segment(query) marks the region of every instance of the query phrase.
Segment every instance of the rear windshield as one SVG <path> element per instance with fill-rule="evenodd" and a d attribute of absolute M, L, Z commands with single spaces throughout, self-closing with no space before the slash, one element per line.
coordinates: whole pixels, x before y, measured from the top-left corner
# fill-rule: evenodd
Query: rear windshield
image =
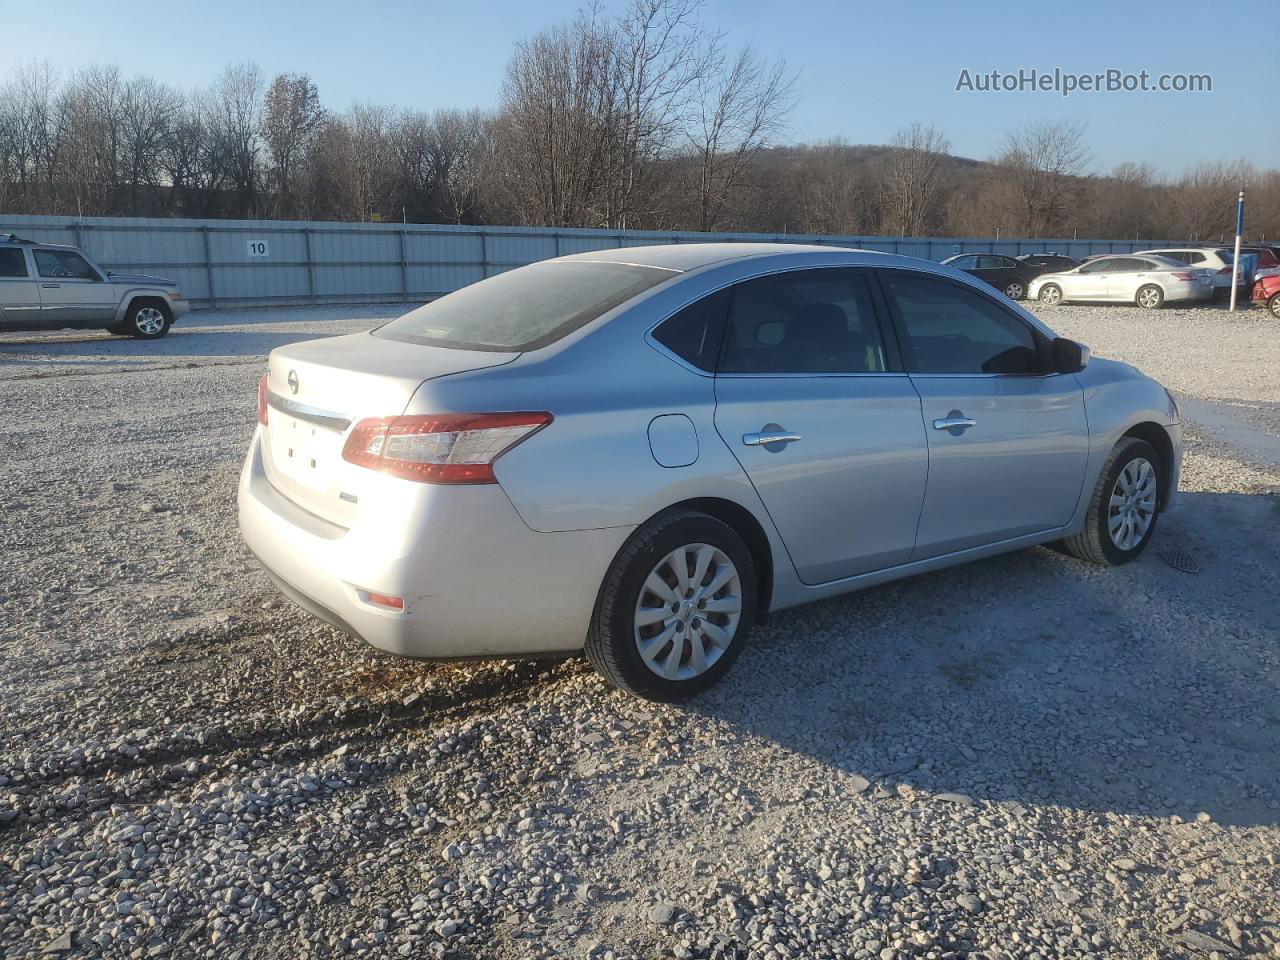
<path fill-rule="evenodd" d="M 554 342 L 642 292 L 677 275 L 669 270 L 616 263 L 559 261 L 531 264 L 469 285 L 421 307 L 375 330 L 373 335 L 395 340 L 459 349 L 510 352 L 534 350 Z"/>

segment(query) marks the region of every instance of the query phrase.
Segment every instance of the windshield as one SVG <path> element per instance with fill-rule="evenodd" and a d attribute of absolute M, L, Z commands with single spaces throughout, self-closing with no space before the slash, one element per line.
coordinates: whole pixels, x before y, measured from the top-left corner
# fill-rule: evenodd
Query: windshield
<path fill-rule="evenodd" d="M 646 290 L 677 275 L 669 270 L 615 263 L 580 261 L 541 262 L 503 273 L 462 288 L 421 307 L 375 330 L 373 335 L 395 340 L 459 349 L 511 352 L 534 350 L 554 342 Z"/>

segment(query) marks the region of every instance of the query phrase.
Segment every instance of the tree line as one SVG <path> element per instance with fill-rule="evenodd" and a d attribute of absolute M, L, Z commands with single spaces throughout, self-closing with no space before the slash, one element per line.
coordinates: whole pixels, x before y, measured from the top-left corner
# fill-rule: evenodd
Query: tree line
<path fill-rule="evenodd" d="M 508 61 L 497 107 L 424 111 L 362 103 L 340 113 L 325 107 L 316 84 L 305 74 L 266 75 L 253 63 L 229 65 L 208 89 L 185 91 L 115 66 L 93 66 L 62 76 L 43 63 L 14 69 L 0 86 L 0 212 L 21 213 L 420 222 L 827 234 L 1063 236 L 1217 241 L 1232 233 L 1235 193 L 1243 187 L 1251 196 L 1250 233 L 1255 237 L 1280 237 L 1280 170 L 1257 170 L 1245 163 L 1203 163 L 1175 178 L 1163 178 L 1148 164 L 1125 163 L 1106 174 L 1093 173 L 1083 126 L 1031 121 L 1009 131 L 993 156 L 981 162 L 953 156 L 944 130 L 908 122 L 886 146 L 855 145 L 842 140 L 790 145 L 783 143 L 797 78 L 782 60 L 771 60 L 749 45 L 736 48 L 700 20 L 700 0 L 634 0 L 618 17 L 592 9 L 517 44 Z"/>

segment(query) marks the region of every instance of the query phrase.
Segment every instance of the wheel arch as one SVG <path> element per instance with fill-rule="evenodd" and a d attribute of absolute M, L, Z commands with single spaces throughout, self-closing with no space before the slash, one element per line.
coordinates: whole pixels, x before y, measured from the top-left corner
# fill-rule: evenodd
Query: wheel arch
<path fill-rule="evenodd" d="M 641 530 L 656 517 L 673 511 L 692 510 L 706 514 L 726 524 L 740 536 L 748 548 L 755 568 L 757 601 L 756 623 L 765 623 L 771 605 L 774 583 L 774 559 L 768 536 L 759 520 L 745 507 L 733 501 L 717 497 L 696 497 L 674 503 L 638 526 Z"/>
<path fill-rule="evenodd" d="M 1169 500 L 1174 466 L 1174 452 L 1172 440 L 1164 427 L 1154 421 L 1143 421 L 1128 428 L 1121 437 L 1132 437 L 1149 443 L 1155 450 L 1160 461 L 1158 465 L 1158 505 L 1160 510 L 1164 509 Z"/>
<path fill-rule="evenodd" d="M 174 314 L 166 295 L 160 291 L 145 289 L 128 290 L 121 298 L 116 313 L 115 324 L 123 323 L 134 306 L 144 302 L 153 301 L 159 306 L 171 323 L 174 321 Z"/>

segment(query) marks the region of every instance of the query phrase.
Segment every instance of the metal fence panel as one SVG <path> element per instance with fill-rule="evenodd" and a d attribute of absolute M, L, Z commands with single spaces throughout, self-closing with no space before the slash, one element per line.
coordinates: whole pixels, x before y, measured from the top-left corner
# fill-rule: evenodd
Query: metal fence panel
<path fill-rule="evenodd" d="M 195 306 L 239 306 L 341 302 L 426 300 L 514 267 L 559 255 L 664 243 L 703 242 L 792 242 L 844 246 L 939 260 L 960 252 L 1030 253 L 1056 252 L 1079 258 L 1095 253 L 1127 252 L 1159 245 L 1155 241 L 989 238 L 834 236 L 532 228 L 526 227 L 271 221 L 189 220 L 154 218 L 81 218 L 0 214 L 0 233 L 12 232 L 35 240 L 80 246 L 108 270 L 160 275 L 175 280 Z"/>

